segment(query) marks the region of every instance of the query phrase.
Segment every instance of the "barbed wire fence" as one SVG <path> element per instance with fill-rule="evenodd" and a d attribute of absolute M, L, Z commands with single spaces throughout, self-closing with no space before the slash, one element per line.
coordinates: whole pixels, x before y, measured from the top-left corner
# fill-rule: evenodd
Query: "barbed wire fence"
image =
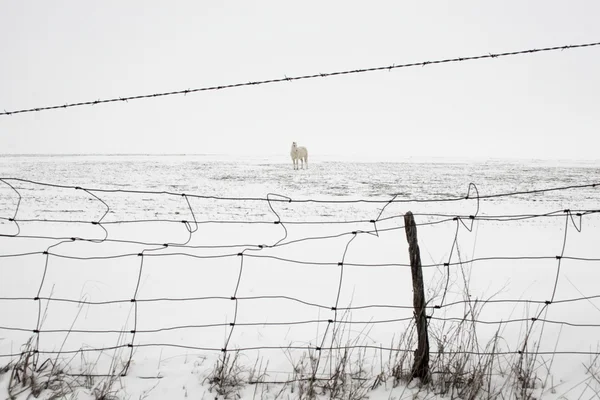
<path fill-rule="evenodd" d="M 533 49 L 528 49 L 506 52 L 494 53 L 432 60 L 356 69 L 303 75 L 263 80 L 204 87 L 146 94 L 78 102 L 72 102 L 58 105 L 44 106 L 8 111 L 0 111 L 0 116 L 6 116 L 52 110 L 65 109 L 69 108 L 119 102 L 123 103 L 136 100 L 190 94 L 200 92 L 218 91 L 243 87 L 274 84 L 314 79 L 382 71 L 388 71 L 405 68 L 418 67 L 424 67 L 429 65 L 444 64 L 489 59 L 493 59 L 531 54 L 595 47 L 600 46 L 600 42 L 585 43 L 555 46 Z"/>
<path fill-rule="evenodd" d="M 0 297 L 5 316 L 15 313 L 35 323 L 0 326 L 0 333 L 13 333 L 29 344 L 20 350 L 0 352 L 2 363 L 10 363 L 24 356 L 32 357 L 34 367 L 43 364 L 47 358 L 72 359 L 78 355 L 118 352 L 124 360 L 118 369 L 84 372 L 95 376 L 128 375 L 137 350 L 146 349 L 170 349 L 222 356 L 222 363 L 231 353 L 307 351 L 313 363 L 310 376 L 296 376 L 276 382 L 320 381 L 330 379 L 333 352 L 357 350 L 412 356 L 414 342 L 405 341 L 406 347 L 374 341 L 340 340 L 346 330 L 362 327 L 361 333 L 375 326 L 396 326 L 384 329 L 390 337 L 405 334 L 414 323 L 413 307 L 409 302 L 342 304 L 342 293 L 348 284 L 348 268 L 390 271 L 410 269 L 410 263 L 394 262 L 369 263 L 348 261 L 348 254 L 360 236 L 380 240 L 385 235 L 404 231 L 403 214 L 384 215 L 390 206 L 415 207 L 421 204 L 450 204 L 471 201 L 476 205 L 473 213 L 461 215 L 439 212 L 414 212 L 418 228 L 447 227 L 453 232 L 449 245 L 435 244 L 448 250 L 443 262 L 423 263 L 422 269 L 440 272 L 439 292 L 427 298 L 427 323 L 444 333 L 442 340 L 439 333 L 430 353 L 436 358 L 466 356 L 517 357 L 519 368 L 526 371 L 529 360 L 542 356 L 598 356 L 599 349 L 540 349 L 545 325 L 580 329 L 600 328 L 597 317 L 583 322 L 547 317 L 553 305 L 580 305 L 600 299 L 600 292 L 573 297 L 558 298 L 562 264 L 567 261 L 596 266 L 600 261 L 600 255 L 568 254 L 566 247 L 591 219 L 598 215 L 600 209 L 562 209 L 541 213 L 483 214 L 481 202 L 555 192 L 596 193 L 598 183 L 482 195 L 474 184 L 470 184 L 466 195 L 434 199 L 404 198 L 397 195 L 389 199 L 297 199 L 275 194 L 264 197 L 221 197 L 179 192 L 97 188 L 53 184 L 13 178 L 0 178 L 3 188 L 5 210 L 0 216 L 1 272 L 7 288 L 11 269 L 18 265 L 33 274 L 28 281 L 36 290 L 15 285 L 20 294 Z M 451 278 L 461 267 L 482 268 L 487 263 L 516 263 L 541 262 L 546 266 L 555 265 L 552 289 L 542 298 L 471 299 L 469 295 L 460 299 L 449 300 L 454 283 Z M 550 254 L 509 255 L 500 243 L 496 255 L 467 258 L 462 257 L 459 235 L 461 228 L 472 234 L 476 223 L 506 224 L 549 220 L 564 220 L 561 249 L 549 247 Z M 229 291 L 216 296 L 200 292 L 195 296 L 175 296 L 159 295 L 144 298 L 140 292 L 150 268 L 176 269 L 174 259 L 192 259 L 202 271 L 199 275 L 175 277 L 175 285 L 204 276 L 230 276 Z M 52 289 L 58 280 L 69 280 L 69 271 L 77 270 L 82 275 L 120 261 L 137 265 L 125 283 L 129 296 L 94 301 L 84 298 L 54 296 Z M 256 265 L 270 263 L 276 268 L 308 275 L 319 269 L 307 282 L 323 280 L 325 272 L 338 274 L 328 303 L 318 300 L 314 288 L 303 286 L 298 290 L 306 296 L 296 296 L 274 290 L 271 294 L 251 295 L 248 289 L 265 277 L 257 276 Z M 130 307 L 122 329 L 93 328 L 78 329 L 63 315 L 52 329 L 43 327 L 54 304 L 91 308 Z M 186 217 L 181 219 L 113 218 L 115 205 L 107 198 L 116 194 L 131 197 L 158 197 L 158 205 L 167 198 L 181 202 Z M 452 324 L 495 327 L 520 326 L 522 333 L 518 340 L 507 341 L 504 347 L 491 350 L 480 345 L 456 346 L 444 342 Z M 84 196 L 97 216 L 89 219 L 52 217 L 70 214 L 67 209 L 37 212 L 38 216 L 21 218 L 38 194 L 49 190 Z M 230 204 L 263 203 L 275 218 L 269 220 L 204 218 L 194 202 L 203 200 Z M 286 219 L 280 205 L 365 205 L 373 217 L 330 219 L 304 214 L 301 220 Z M 270 329 L 300 327 L 317 326 L 317 337 L 296 337 L 292 341 L 250 345 L 239 344 L 245 329 L 252 328 L 267 336 Z M 264 232 L 267 240 L 251 235 L 253 240 L 215 244 L 200 229 L 204 226 L 208 232 L 222 229 L 227 238 L 244 225 L 275 227 L 277 234 Z M 506 314 L 484 319 L 474 310 L 478 304 L 538 307 L 532 316 L 516 318 Z M 296 245 L 309 245 L 311 249 L 338 248 L 327 244 L 332 240 L 340 240 L 338 260 L 331 260 L 331 254 L 310 257 L 286 256 Z M 168 325 L 159 321 L 167 316 L 150 309 L 164 303 L 174 304 L 191 322 Z M 212 313 L 210 302 L 230 302 L 225 322 L 203 321 L 203 313 Z M 268 315 L 271 307 L 260 308 L 260 302 L 275 302 L 288 318 L 255 320 L 243 318 L 244 314 Z M 163 227 L 175 226 L 177 240 L 155 241 L 143 239 L 147 233 L 158 235 Z M 183 332 L 208 332 L 212 329 L 226 330 L 222 346 L 215 346 L 210 333 L 178 339 Z M 87 345 L 92 335 L 118 335 L 117 344 L 96 346 Z M 319 318 L 293 319 L 290 304 L 319 313 Z M 114 228 L 135 227 L 131 237 L 113 236 Z M 74 233 L 91 226 L 94 231 L 85 235 L 56 233 L 61 226 Z M 193 318 L 181 308 L 183 304 L 191 304 L 198 314 Z M 383 310 L 404 314 L 393 318 L 377 318 Z M 138 340 L 159 334 L 172 336 L 172 340 Z M 349 314 L 361 311 L 372 317 L 353 321 Z M 43 339 L 57 333 L 66 336 L 62 343 Z M 340 227 L 339 233 L 323 234 L 319 231 L 329 226 Z M 304 226 L 308 232 L 297 237 L 291 234 L 297 226 Z M 70 347 L 64 347 L 68 337 L 83 335 Z M 152 328 L 142 328 L 150 317 L 160 323 Z M 99 323 L 102 327 L 114 319 L 104 315 Z M 33 227 L 44 227 L 44 234 L 30 232 Z M 436 286 L 428 273 L 425 286 Z M 439 366 L 432 368 L 434 374 L 443 372 Z M 65 261 L 73 264 L 61 272 Z M 123 273 L 118 269 L 109 269 L 107 273 Z M 471 310 L 460 316 L 460 307 Z M 219 271 L 226 264 L 229 275 Z M 396 245 L 406 250 L 405 242 Z M 395 331 L 402 325 L 406 332 Z M 49 277 L 52 269 L 57 276 Z"/>

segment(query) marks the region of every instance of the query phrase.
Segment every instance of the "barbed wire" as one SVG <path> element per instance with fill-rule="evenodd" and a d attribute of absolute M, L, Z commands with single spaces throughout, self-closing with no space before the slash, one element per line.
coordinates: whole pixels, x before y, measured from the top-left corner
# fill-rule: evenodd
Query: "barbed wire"
<path fill-rule="evenodd" d="M 443 64 L 488 59 L 492 59 L 513 56 L 546 52 L 558 51 L 599 46 L 600 42 L 586 43 L 547 47 L 535 49 L 530 49 L 507 52 L 482 54 L 482 55 L 459 57 L 407 63 L 339 71 L 278 78 L 213 86 L 156 93 L 105 99 L 99 99 L 91 101 L 75 102 L 57 105 L 38 107 L 0 112 L 0 116 L 5 116 L 50 110 L 63 109 L 82 106 L 90 106 L 107 103 L 124 102 L 148 98 L 155 98 L 179 95 L 185 95 L 199 92 L 218 91 L 242 87 L 264 85 L 296 81 L 373 72 L 380 71 L 389 71 L 397 69 L 413 67 L 423 67 L 429 65 Z"/>

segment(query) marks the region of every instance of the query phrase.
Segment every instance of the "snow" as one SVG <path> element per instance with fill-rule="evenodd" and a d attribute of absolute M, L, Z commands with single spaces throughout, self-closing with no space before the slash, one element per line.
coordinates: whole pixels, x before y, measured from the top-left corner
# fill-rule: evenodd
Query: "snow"
<path fill-rule="evenodd" d="M 411 160 L 396 162 L 353 162 L 312 157 L 310 170 L 293 171 L 291 161 L 279 156 L 236 159 L 224 156 L 80 156 L 3 156 L 0 161 L 0 255 L 37 253 L 0 259 L 0 355 L 18 354 L 40 320 L 39 351 L 62 352 L 58 357 L 70 372 L 104 374 L 125 369 L 131 349 L 126 347 L 98 352 L 90 350 L 133 343 L 132 364 L 114 384 L 122 398 L 214 398 L 209 379 L 221 349 L 240 350 L 239 366 L 246 374 L 262 361 L 267 381 L 286 381 L 294 377 L 294 366 L 315 346 L 365 345 L 369 349 L 352 351 L 353 366 L 357 366 L 359 353 L 371 378 L 397 353 L 388 351 L 412 325 L 412 283 L 402 216 L 409 210 L 416 216 L 427 298 L 439 305 L 448 284 L 444 304 L 469 299 L 482 309 L 475 324 L 479 351 L 498 333 L 498 353 L 520 351 L 533 316 L 547 320 L 534 322 L 528 350 L 543 353 L 535 359 L 535 396 L 546 398 L 592 396 L 600 383 L 585 371 L 598 351 L 600 297 L 566 303 L 561 300 L 599 295 L 598 212 L 577 217 L 578 210 L 599 210 L 598 188 L 583 188 L 485 199 L 465 198 L 471 182 L 476 183 L 480 196 L 600 182 L 598 163 L 500 160 Z M 468 311 L 464 303 L 435 310 L 429 326 L 431 350 L 439 350 Z M 432 396 L 414 382 L 393 388 L 390 381 L 367 394 L 372 399 Z M 279 390 L 294 399 L 300 387 L 276 385 L 246 385 L 239 394 L 244 398 L 275 398 Z M 498 355 L 493 383 L 506 394 L 512 386 L 502 388 L 518 355 Z M 549 216 L 505 221 L 467 219 L 478 211 L 480 216 L 556 213 Z M 504 302 L 480 304 L 485 300 L 537 300 L 543 304 Z M 331 367 L 323 350 L 319 375 Z M 77 390 L 78 399 L 90 398 L 93 388 Z M 0 374 L 0 386 L 6 391 L 9 373 Z M 33 300 L 38 295 L 76 302 Z M 232 200 L 236 198 L 267 198 L 294 201 Z M 444 344 L 447 350 L 457 350 L 458 342 Z M 0 357 L 0 367 L 17 357 Z M 554 303 L 547 306 L 542 303 L 551 299 L 556 284 Z M 414 344 L 405 343 L 399 347 L 414 350 Z M 383 202 L 343 202 L 360 199 Z M 581 352 L 586 354 L 556 354 L 552 352 Z M 35 181 L 68 187 L 44 186 Z M 304 202 L 310 199 L 338 202 Z M 139 193 L 106 190 L 135 190 Z"/>

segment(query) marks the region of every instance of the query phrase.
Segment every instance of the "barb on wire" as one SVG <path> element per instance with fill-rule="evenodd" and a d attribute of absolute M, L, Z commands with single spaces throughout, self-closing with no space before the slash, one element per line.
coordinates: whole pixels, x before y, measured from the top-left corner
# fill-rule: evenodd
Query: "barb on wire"
<path fill-rule="evenodd" d="M 585 43 L 569 45 L 557 46 L 534 49 L 520 50 L 493 54 L 489 53 L 480 55 L 450 58 L 391 65 L 356 69 L 333 72 L 303 75 L 292 77 L 275 78 L 266 80 L 237 83 L 205 87 L 131 96 L 103 99 L 99 99 L 91 101 L 75 102 L 65 104 L 31 108 L 0 112 L 0 116 L 4 116 L 50 110 L 63 109 L 75 107 L 117 102 L 127 102 L 130 100 L 135 100 L 147 98 L 156 98 L 200 92 L 215 91 L 250 86 L 264 85 L 303 80 L 357 74 L 380 71 L 390 71 L 393 69 L 397 69 L 430 65 L 452 63 L 513 56 L 555 51 L 599 46 L 600 42 Z"/>

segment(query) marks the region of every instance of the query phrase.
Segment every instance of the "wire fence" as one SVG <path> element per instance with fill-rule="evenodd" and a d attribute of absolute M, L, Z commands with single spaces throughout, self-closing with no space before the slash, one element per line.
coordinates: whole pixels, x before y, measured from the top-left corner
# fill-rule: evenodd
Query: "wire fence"
<path fill-rule="evenodd" d="M 223 367 L 231 354 L 265 357 L 275 365 L 249 382 L 277 383 L 329 381 L 336 375 L 336 364 L 350 356 L 360 367 L 354 378 L 376 381 L 386 368 L 397 379 L 415 357 L 415 317 L 408 275 L 411 269 L 404 238 L 404 212 L 411 211 L 417 221 L 420 243 L 427 245 L 428 261 L 421 263 L 428 293 L 426 306 L 433 374 L 462 376 L 486 363 L 506 364 L 528 390 L 531 374 L 541 369 L 548 375 L 556 357 L 589 357 L 586 370 L 600 384 L 592 370 L 600 356 L 598 337 L 600 305 L 597 240 L 600 227 L 597 189 L 600 182 L 480 195 L 477 185 L 470 183 L 465 194 L 419 198 L 396 195 L 386 198 L 294 198 L 272 192 L 263 197 L 234 197 L 172 191 L 66 185 L 16 178 L 0 178 L 0 370 L 30 358 L 34 372 L 49 364 L 66 369 L 80 356 L 79 369 L 69 369 L 72 376 L 127 376 L 137 359 L 158 361 L 158 371 L 165 351 L 172 357 L 192 355 L 217 358 Z M 2 116 L 280 83 L 600 46 L 600 42 L 586 43 L 405 63 L 164 92 L 52 105 L 0 112 Z M 493 206 L 504 200 L 533 198 L 554 193 L 569 193 L 573 199 L 586 198 L 586 207 L 570 206 L 534 211 Z M 165 219 L 154 211 L 168 204 L 179 203 L 179 211 Z M 324 207 L 350 207 L 349 211 L 325 217 Z M 260 216 L 222 210 L 267 208 Z M 362 369 L 367 352 L 371 358 L 371 377 L 366 379 Z M 145 204 L 143 213 L 133 212 L 130 198 Z M 473 212 L 454 212 L 452 205 L 469 204 Z M 305 208 L 298 219 L 288 212 L 290 207 Z M 499 285 L 493 280 L 515 278 L 510 287 Z M 160 372 L 149 374 L 135 370 L 139 377 L 161 378 Z M 99 363 L 107 355 L 109 362 Z"/>
<path fill-rule="evenodd" d="M 426 202 L 439 205 L 471 201 L 475 212 L 461 215 L 446 212 L 414 212 L 419 230 L 444 231 L 432 247 L 445 249 L 437 262 L 424 262 L 423 266 L 429 298 L 426 305 L 433 357 L 491 355 L 489 347 L 450 340 L 469 324 L 475 333 L 490 326 L 493 338 L 500 330 L 516 328 L 518 336 L 505 335 L 506 344 L 493 349 L 494 357 L 513 356 L 521 358 L 568 355 L 595 356 L 599 348 L 570 346 L 545 349 L 540 347 L 551 326 L 573 329 L 573 337 L 584 337 L 600 327 L 597 316 L 584 311 L 582 319 L 571 319 L 572 311 L 549 314 L 554 307 L 565 306 L 571 309 L 585 305 L 600 312 L 600 292 L 561 297 L 561 285 L 566 261 L 584 277 L 600 265 L 597 245 L 599 208 L 547 210 L 543 212 L 485 213 L 486 207 L 500 199 L 561 192 L 577 198 L 583 192 L 596 203 L 598 182 L 526 191 L 481 195 L 476 185 L 471 183 L 465 195 L 434 199 L 393 196 L 388 199 L 297 199 L 271 193 L 264 197 L 219 197 L 190 193 L 69 186 L 12 178 L 0 178 L 3 210 L 0 216 L 0 271 L 2 278 L 0 336 L 12 338 L 0 343 L 0 360 L 8 364 L 29 353 L 38 365 L 43 357 L 63 358 L 120 351 L 123 361 L 121 370 L 93 371 L 96 375 L 127 374 L 138 351 L 153 349 L 218 354 L 254 352 L 308 352 L 316 361 L 312 378 L 317 380 L 334 352 L 357 350 L 413 355 L 413 317 L 410 290 L 400 289 L 386 297 L 395 301 L 380 303 L 380 293 L 400 284 L 397 274 L 410 273 L 402 216 L 394 206 L 415 207 Z M 530 269 L 551 284 L 514 298 L 475 297 L 466 274 L 490 267 L 525 272 Z M 477 240 L 481 223 L 516 234 L 531 222 L 542 222 L 541 253 L 515 254 L 498 238 L 490 255 L 465 257 L 463 231 Z M 107 197 L 114 193 L 129 197 L 158 197 L 158 204 L 170 198 L 184 202 L 185 216 L 178 219 L 111 218 L 114 209 L 128 206 L 111 202 Z M 207 200 L 231 207 L 249 202 L 265 204 L 273 216 L 270 220 L 202 218 L 195 202 Z M 304 213 L 301 219 L 286 219 L 285 207 L 297 204 L 364 205 L 374 217 L 326 219 Z M 85 196 L 94 218 L 72 218 L 73 211 L 38 203 L 39 212 L 20 218 L 48 189 Z M 124 290 L 106 290 L 110 297 L 92 301 L 88 283 L 102 275 Z M 366 261 L 374 253 L 365 250 L 381 242 L 394 246 L 386 252 L 394 260 Z M 299 329 L 296 338 L 270 331 Z M 272 339 L 247 341 L 250 331 Z M 143 237 L 165 235 L 175 240 L 147 240 Z M 516 317 L 513 310 L 520 305 L 529 315 Z M 545 233 L 561 237 L 560 244 L 546 240 Z M 146 290 L 148 280 L 157 274 L 152 290 Z M 84 308 L 95 316 L 81 321 Z M 489 315 L 481 310 L 485 307 L 500 307 Z M 353 292 L 361 285 L 367 285 L 360 296 Z M 243 229 L 257 227 L 264 236 Z M 252 294 L 256 287 L 263 287 L 264 294 Z M 473 253 L 483 245 L 472 242 Z M 523 241 L 535 240 L 524 233 Z M 427 234 L 419 240 L 429 244 Z M 185 295 L 190 287 L 196 295 Z M 178 323 L 167 323 L 176 315 Z M 337 232 L 321 233 L 333 227 Z"/>

